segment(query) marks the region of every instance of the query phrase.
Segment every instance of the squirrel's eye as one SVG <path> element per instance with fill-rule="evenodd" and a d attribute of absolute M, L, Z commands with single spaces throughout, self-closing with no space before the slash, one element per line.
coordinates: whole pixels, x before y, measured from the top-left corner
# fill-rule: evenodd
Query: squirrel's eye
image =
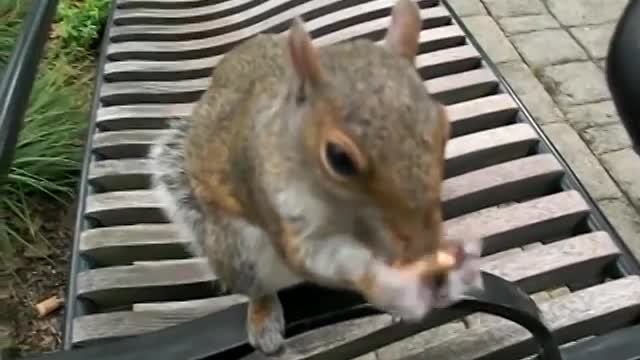
<path fill-rule="evenodd" d="M 344 149 L 339 145 L 333 142 L 328 142 L 325 147 L 325 152 L 326 160 L 333 171 L 338 175 L 345 177 L 351 177 L 357 175 L 358 169 L 354 161 Z"/>

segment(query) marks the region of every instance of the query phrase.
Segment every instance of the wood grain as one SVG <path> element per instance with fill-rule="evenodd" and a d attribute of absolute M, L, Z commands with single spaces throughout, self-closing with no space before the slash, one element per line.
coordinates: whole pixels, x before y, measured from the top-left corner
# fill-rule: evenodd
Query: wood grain
<path fill-rule="evenodd" d="M 158 138 L 172 131 L 168 129 L 144 130 L 138 130 L 117 131 L 107 132 L 100 132 L 94 135 L 93 139 L 92 148 L 93 153 L 107 159 L 118 159 L 136 157 L 147 157 L 150 145 L 156 142 Z"/>
<path fill-rule="evenodd" d="M 519 123 L 499 127 L 453 138 L 448 142 L 445 153 L 446 162 L 445 177 L 453 177 L 461 174 L 525 156 L 530 153 L 539 141 L 538 135 L 529 124 Z"/>
<path fill-rule="evenodd" d="M 472 100 L 461 102 L 447 106 L 447 110 L 451 125 L 451 137 L 453 138 L 475 132 L 505 125 L 514 122 L 518 113 L 519 109 L 511 96 L 507 94 L 502 93 L 500 94 L 477 98 Z"/>
<path fill-rule="evenodd" d="M 139 223 L 139 224 L 88 229 L 82 232 L 79 241 L 79 252 L 98 266 L 125 265 L 138 261 L 147 261 L 169 259 L 179 259 L 193 257 L 186 249 L 192 239 L 181 236 L 173 224 L 149 224 Z"/>
<path fill-rule="evenodd" d="M 305 22 L 305 28 L 312 29 L 311 33 L 312 37 L 316 37 L 335 29 L 338 24 L 343 27 L 349 24 L 354 24 L 364 19 L 371 20 L 380 17 L 388 17 L 393 3 L 386 0 L 358 0 L 346 2 L 334 0 L 317 0 L 306 4 L 296 0 L 270 0 L 241 13 L 234 12 L 224 17 L 199 12 L 197 8 L 189 11 L 196 11 L 192 17 L 181 17 L 178 11 L 164 11 L 165 16 L 142 16 L 135 18 L 128 18 L 119 17 L 115 18 L 116 23 L 134 24 L 127 26 L 118 26 L 111 29 L 109 37 L 112 42 L 135 41 L 164 41 L 187 40 L 224 36 L 231 32 L 241 30 L 271 17 L 282 17 L 280 10 L 287 8 L 291 13 L 302 17 Z M 428 28 L 446 25 L 451 22 L 450 13 L 442 6 L 422 10 L 422 28 Z M 433 0 L 421 0 L 416 3 L 421 6 L 429 5 Z M 285 6 L 297 2 L 299 6 Z M 286 30 L 286 22 L 282 28 Z M 153 10 L 158 12 L 163 10 Z"/>
<path fill-rule="evenodd" d="M 282 21 L 276 22 L 271 19 L 266 23 L 260 23 L 253 26 L 218 37 L 168 42 L 156 42 L 134 41 L 110 44 L 107 49 L 107 58 L 112 61 L 135 60 L 146 60 L 169 61 L 193 59 L 207 57 L 222 56 L 239 43 L 259 33 L 265 33 L 268 25 L 287 25 L 289 21 Z M 380 41 L 388 25 L 389 19 L 383 18 L 353 25 L 312 39 L 316 46 L 322 46 L 355 38 L 365 37 L 375 41 Z M 452 46 L 461 45 L 465 42 L 464 34 L 458 25 L 449 25 L 425 30 L 420 33 L 420 52 L 432 51 Z M 309 32 L 315 29 L 306 27 Z"/>
<path fill-rule="evenodd" d="M 450 220 L 445 225 L 447 233 L 468 238 L 485 237 L 490 247 L 506 249 L 507 245 L 518 246 L 525 244 L 514 242 L 497 244 L 501 238 L 532 241 L 541 240 L 535 236 L 540 234 L 539 226 L 545 225 L 547 234 L 564 234 L 572 231 L 574 224 L 584 218 L 588 213 L 588 207 L 576 192 L 566 192 L 550 197 L 506 208 L 490 209 L 467 215 L 462 221 Z M 167 296 L 172 296 L 175 287 L 182 291 L 181 285 L 200 282 L 206 279 L 214 279 L 213 273 L 204 278 L 200 270 L 206 262 L 202 259 L 193 259 L 193 262 L 187 263 L 183 260 L 150 262 L 137 262 L 137 265 L 108 267 L 91 270 L 83 273 L 83 282 L 79 282 L 78 293 L 99 303 L 153 301 L 159 301 L 164 299 L 162 294 L 142 292 L 141 288 L 147 288 L 162 282 Z M 194 266 L 196 270 L 184 270 L 175 285 L 170 282 L 176 277 L 165 277 L 164 267 L 174 269 L 174 262 L 183 267 Z M 85 249 L 89 247 L 100 248 L 94 245 L 100 240 L 102 244 L 106 242 L 99 237 L 83 241 Z M 505 218 L 510 220 L 500 226 L 490 226 Z M 129 277 L 123 276 L 129 271 L 137 275 Z M 112 243 L 124 238 L 120 236 L 111 239 Z M 568 251 L 558 252 L 558 256 L 568 255 Z M 595 257 L 597 253 L 591 250 L 587 252 Z M 491 258 L 494 264 L 502 258 Z M 144 226 L 139 229 L 144 234 Z M 140 300 L 138 296 L 144 296 L 144 300 Z M 189 280 L 190 274 L 196 274 Z M 583 249 L 588 249 L 586 242 Z M 491 250 L 484 253 L 491 254 Z"/>
<path fill-rule="evenodd" d="M 151 169 L 150 160 L 144 159 L 120 159 L 114 160 L 92 161 L 89 167 L 88 181 L 98 192 L 120 190 L 131 190 L 150 187 L 150 175 Z"/>
<path fill-rule="evenodd" d="M 580 275 L 585 268 L 589 268 L 589 272 L 583 276 L 588 276 L 604 266 L 618 255 L 618 251 L 612 241 L 605 233 L 593 233 L 572 238 L 514 255 L 506 255 L 497 260 L 485 262 L 481 265 L 486 271 L 499 271 L 500 275 L 506 277 L 523 284 L 524 288 L 532 289 L 556 286 L 566 280 Z M 215 299 L 210 301 L 199 301 L 198 303 L 182 304 L 182 309 L 176 310 L 174 306 L 165 306 L 159 304 L 151 311 L 146 311 L 144 317 L 140 316 L 141 311 L 121 312 L 111 316 L 107 314 L 91 315 L 81 318 L 85 329 L 82 333 L 83 338 L 78 340 L 87 340 L 89 331 L 93 328 L 110 329 L 110 336 L 121 336 L 148 330 L 149 324 L 162 327 L 168 326 L 200 316 L 213 306 L 215 307 Z M 124 329 L 107 325 L 115 319 L 122 323 L 131 324 Z M 339 326 L 332 328 L 344 337 L 350 333 Z M 326 346 L 329 339 L 322 336 L 315 336 L 316 341 L 320 340 Z M 173 318 L 173 323 L 166 324 L 167 317 Z M 543 256 L 543 262 L 538 264 L 537 260 L 539 256 Z M 315 349 L 322 346 L 316 345 L 310 348 Z M 103 326 L 96 326 L 96 322 L 102 323 Z M 551 272 L 557 276 L 548 276 Z"/>
<path fill-rule="evenodd" d="M 104 77 L 110 82 L 123 81 L 165 81 L 186 80 L 206 77 L 210 77 L 212 71 L 223 56 L 212 56 L 194 59 L 166 61 L 130 60 L 105 63 Z M 474 69 L 480 65 L 480 55 L 471 45 L 461 45 L 424 53 L 417 56 L 415 62 L 417 68 L 424 79 L 428 79 Z"/>
<path fill-rule="evenodd" d="M 512 97 L 507 94 L 498 94 L 466 101 L 447 106 L 452 128 L 452 137 L 503 125 L 515 121 L 515 117 L 518 112 L 518 108 Z M 153 129 L 166 129 L 166 118 L 190 116 L 194 103 L 185 103 L 183 104 L 140 104 L 105 107 L 100 107 L 96 116 L 97 126 L 104 130 Z"/>
<path fill-rule="evenodd" d="M 446 179 L 443 184 L 443 210 L 445 218 L 451 218 L 484 208 L 512 201 L 520 201 L 534 197 L 545 195 L 559 187 L 564 171 L 562 167 L 552 154 L 538 154 L 488 167 Z"/>
<path fill-rule="evenodd" d="M 187 103 L 197 101 L 210 84 L 210 77 L 173 81 L 123 81 L 104 84 L 101 90 L 101 101 L 105 106 L 122 105 L 137 103 Z M 425 81 L 428 90 L 434 97 L 446 105 L 464 101 L 483 96 L 493 95 L 498 85 L 495 75 L 488 69 L 482 68 L 435 78 Z"/>

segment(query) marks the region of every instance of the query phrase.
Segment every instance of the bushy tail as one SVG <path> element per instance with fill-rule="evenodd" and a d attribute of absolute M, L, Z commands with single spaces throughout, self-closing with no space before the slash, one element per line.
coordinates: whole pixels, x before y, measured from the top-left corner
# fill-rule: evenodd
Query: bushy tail
<path fill-rule="evenodd" d="M 164 210 L 170 220 L 174 222 L 183 236 L 188 236 L 192 245 L 190 249 L 196 256 L 203 256 L 199 245 L 205 237 L 204 213 L 194 194 L 184 167 L 184 160 L 185 150 L 184 145 L 186 134 L 190 125 L 190 120 L 182 118 L 176 118 L 169 121 L 172 132 L 162 137 L 151 147 L 149 154 L 152 170 L 151 181 L 152 189 L 163 205 Z"/>

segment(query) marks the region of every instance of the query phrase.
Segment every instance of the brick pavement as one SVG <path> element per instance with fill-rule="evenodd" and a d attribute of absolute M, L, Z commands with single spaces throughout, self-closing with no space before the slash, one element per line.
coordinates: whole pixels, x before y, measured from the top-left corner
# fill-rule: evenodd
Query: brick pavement
<path fill-rule="evenodd" d="M 630 141 L 615 111 L 604 75 L 604 65 L 610 36 L 628 0 L 448 0 L 509 83 L 554 145 L 563 156 L 612 224 L 636 256 L 640 256 L 640 177 L 633 175 L 640 171 L 640 159 L 630 148 Z"/>

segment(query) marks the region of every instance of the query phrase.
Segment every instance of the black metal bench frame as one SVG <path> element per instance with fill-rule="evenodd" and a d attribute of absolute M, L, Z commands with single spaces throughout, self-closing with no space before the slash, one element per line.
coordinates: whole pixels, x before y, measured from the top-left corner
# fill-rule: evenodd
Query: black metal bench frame
<path fill-rule="evenodd" d="M 559 349 L 554 336 L 541 319 L 539 309 L 529 296 L 515 285 L 494 275 L 483 273 L 485 291 L 468 294 L 466 298 L 446 309 L 435 311 L 419 324 L 394 323 L 366 336 L 331 349 L 305 358 L 314 360 L 351 358 L 362 355 L 393 342 L 475 312 L 483 312 L 499 316 L 520 324 L 532 333 L 537 342 L 529 345 L 538 349 L 538 359 L 552 360 L 571 359 L 600 359 L 623 360 L 640 359 L 640 349 L 633 345 L 640 337 L 640 325 L 625 328 Z M 243 324 L 246 316 L 246 303 L 198 319 L 147 334 L 103 343 L 76 349 L 70 349 L 69 330 L 73 311 L 68 312 L 65 327 L 65 350 L 27 358 L 34 359 L 93 359 L 97 360 L 158 359 L 265 359 L 263 355 L 253 351 L 248 342 Z M 35 1 L 25 22 L 25 26 L 0 85 L 0 174 L 5 175 L 13 159 L 18 135 L 42 52 L 58 0 Z M 323 326 L 380 312 L 364 302 L 360 296 L 349 292 L 324 289 L 308 283 L 280 292 L 288 325 L 287 337 Z M 592 208 L 589 227 L 608 232 L 623 253 L 611 271 L 614 277 L 640 273 L 640 266 L 563 159 L 539 128 L 495 66 L 445 0 L 444 4 L 469 38 L 481 53 L 483 60 L 497 75 L 501 89 L 514 97 L 524 116 L 541 138 L 543 152 L 552 153 L 560 162 L 566 173 L 564 186 L 579 191 Z M 80 233 L 86 226 L 81 205 L 76 219 L 71 274 L 77 273 L 85 265 L 77 254 Z M 80 199 L 85 198 L 89 192 L 87 177 L 95 119 L 91 119 L 79 191 Z M 71 276 L 69 286 L 70 294 L 67 306 L 71 309 L 80 306 L 73 295 L 75 277 Z M 312 298 L 324 300 L 311 302 L 316 305 L 303 308 L 296 305 Z M 94 94 L 92 115 L 98 107 L 98 95 Z M 213 335 L 211 330 L 223 327 L 225 331 Z M 104 69 L 103 57 L 98 66 L 98 74 Z M 97 77 L 96 90 L 100 85 L 103 78 Z M 104 39 L 102 49 L 107 47 Z"/>

